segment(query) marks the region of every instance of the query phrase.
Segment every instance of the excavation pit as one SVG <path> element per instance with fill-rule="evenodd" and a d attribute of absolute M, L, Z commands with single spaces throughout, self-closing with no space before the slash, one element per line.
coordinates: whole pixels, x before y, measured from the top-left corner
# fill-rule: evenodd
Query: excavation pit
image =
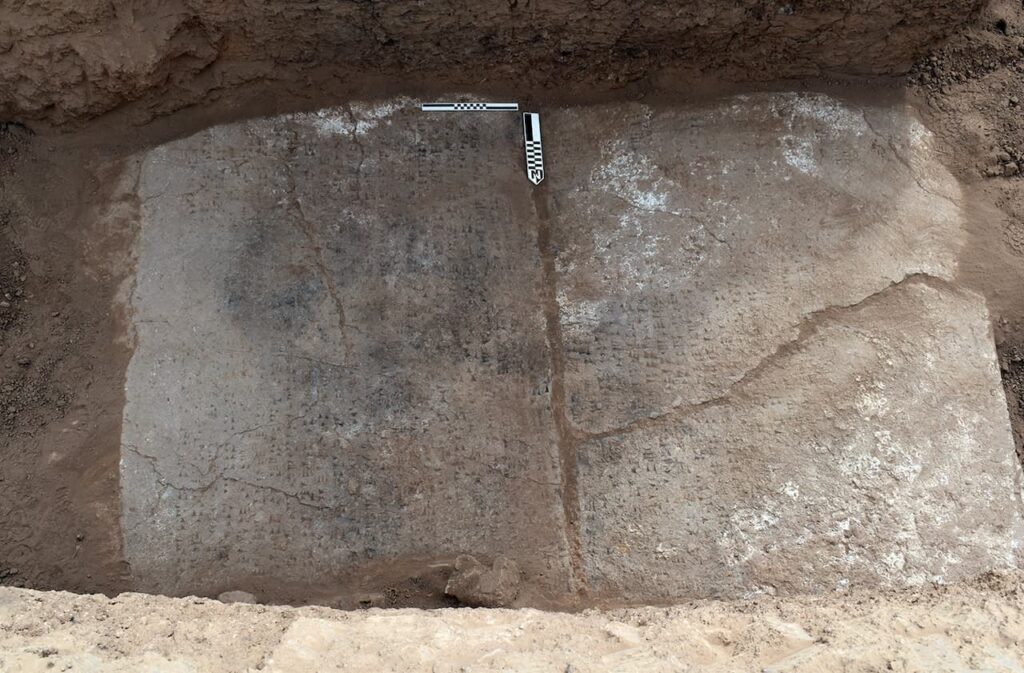
<path fill-rule="evenodd" d="M 560 2 L 153 2 L 37 0 L 0 9 L 0 671 L 86 670 L 453 671 L 1019 670 L 1024 619 L 1024 127 L 1024 6 L 1018 0 L 910 2 L 571 0 Z M 422 102 L 518 102 L 516 112 L 424 112 Z M 544 180 L 530 137 L 543 130 Z"/>
<path fill-rule="evenodd" d="M 700 598 L 920 587 L 1018 567 L 1022 532 L 1017 462 L 983 297 L 957 284 L 957 258 L 967 239 L 959 185 L 936 158 L 932 135 L 905 103 L 868 104 L 809 92 L 744 94 L 698 105 L 613 104 L 543 110 L 547 179 L 537 188 L 525 178 L 519 115 L 493 112 L 426 113 L 409 97 L 219 125 L 129 159 L 113 201 L 138 204 L 134 270 L 123 297 L 134 347 L 126 377 L 120 465 L 124 551 L 137 589 L 174 595 L 244 589 L 266 602 L 291 594 L 345 608 L 405 593 L 415 604 L 446 604 L 444 585 L 458 555 L 513 560 L 523 575 L 514 605 L 550 608 L 672 602 Z"/>

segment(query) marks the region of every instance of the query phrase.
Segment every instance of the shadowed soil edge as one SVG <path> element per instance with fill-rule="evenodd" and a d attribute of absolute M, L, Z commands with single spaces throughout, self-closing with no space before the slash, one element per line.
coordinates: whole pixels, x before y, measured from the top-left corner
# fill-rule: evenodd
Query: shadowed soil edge
<path fill-rule="evenodd" d="M 191 0 L 118 2 L 53 0 L 39 3 L 18 3 L 0 13 L 0 115 L 20 121 L 33 120 L 57 124 L 86 120 L 134 101 L 132 118 L 143 122 L 192 105 L 205 105 L 246 83 L 269 82 L 273 92 L 291 91 L 312 104 L 311 91 L 343 90 L 362 98 L 390 93 L 385 82 L 396 77 L 464 90 L 549 91 L 575 96 L 582 92 L 615 91 L 662 68 L 712 76 L 717 81 L 763 81 L 774 78 L 831 74 L 888 75 L 903 72 L 915 59 L 976 14 L 983 0 L 919 0 L 913 3 L 748 0 L 700 2 L 661 0 L 566 0 L 546 5 L 517 0 L 455 1 L 442 4 L 401 2 L 262 2 Z M 378 73 L 377 82 L 367 82 L 366 73 Z"/>

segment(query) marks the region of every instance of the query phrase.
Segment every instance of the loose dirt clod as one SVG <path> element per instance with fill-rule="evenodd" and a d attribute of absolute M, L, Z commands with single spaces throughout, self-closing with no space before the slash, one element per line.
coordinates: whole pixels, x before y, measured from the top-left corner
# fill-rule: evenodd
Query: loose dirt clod
<path fill-rule="evenodd" d="M 456 598 L 465 605 L 477 607 L 507 607 L 513 604 L 518 594 L 521 575 L 518 565 L 513 561 L 503 556 L 496 557 L 490 569 L 471 555 L 462 555 L 456 558 L 455 569 L 446 586 L 445 593 Z"/>
<path fill-rule="evenodd" d="M 258 603 L 257 597 L 248 592 L 237 590 L 233 590 L 231 591 L 224 592 L 216 596 L 218 600 L 224 603 L 233 603 L 254 604 Z"/>

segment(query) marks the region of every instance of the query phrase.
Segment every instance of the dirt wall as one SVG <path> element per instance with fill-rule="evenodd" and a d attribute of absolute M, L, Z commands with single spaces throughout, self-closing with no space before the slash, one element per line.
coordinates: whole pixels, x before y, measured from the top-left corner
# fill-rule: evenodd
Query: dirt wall
<path fill-rule="evenodd" d="M 290 1 L 192 0 L 10 0 L 0 11 L 0 115 L 10 120 L 60 123 L 94 117 L 128 102 L 142 100 L 142 120 L 196 103 L 250 81 L 295 82 L 318 68 L 327 68 L 333 78 L 349 82 L 370 75 L 468 85 L 507 81 L 519 87 L 610 89 L 641 78 L 662 67 L 681 67 L 731 81 L 830 74 L 893 74 L 905 71 L 916 57 L 970 18 L 981 4 L 978 0 L 922 0 L 908 4 L 878 0 L 717 0 L 705 2 L 660 0 L 454 0 L 450 2 Z"/>

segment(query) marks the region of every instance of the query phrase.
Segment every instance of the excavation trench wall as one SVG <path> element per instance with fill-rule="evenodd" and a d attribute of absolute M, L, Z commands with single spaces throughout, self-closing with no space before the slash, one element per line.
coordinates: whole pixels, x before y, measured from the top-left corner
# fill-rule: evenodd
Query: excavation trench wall
<path fill-rule="evenodd" d="M 716 0 L 712 1 L 624 0 L 543 2 L 527 0 L 456 0 L 452 2 L 270 1 L 257 3 L 240 0 L 15 0 L 0 8 L 0 115 L 19 121 L 36 120 L 58 123 L 94 117 L 130 101 L 141 101 L 141 119 L 202 102 L 248 82 L 267 80 L 309 89 L 307 77 L 326 67 L 329 81 L 352 85 L 371 75 L 476 86 L 500 82 L 523 89 L 580 87 L 581 92 L 608 91 L 664 68 L 680 68 L 726 80 L 751 80 L 831 74 L 901 74 L 918 55 L 964 23 L 980 8 L 979 0 L 924 0 L 907 4 L 875 0 Z"/>

